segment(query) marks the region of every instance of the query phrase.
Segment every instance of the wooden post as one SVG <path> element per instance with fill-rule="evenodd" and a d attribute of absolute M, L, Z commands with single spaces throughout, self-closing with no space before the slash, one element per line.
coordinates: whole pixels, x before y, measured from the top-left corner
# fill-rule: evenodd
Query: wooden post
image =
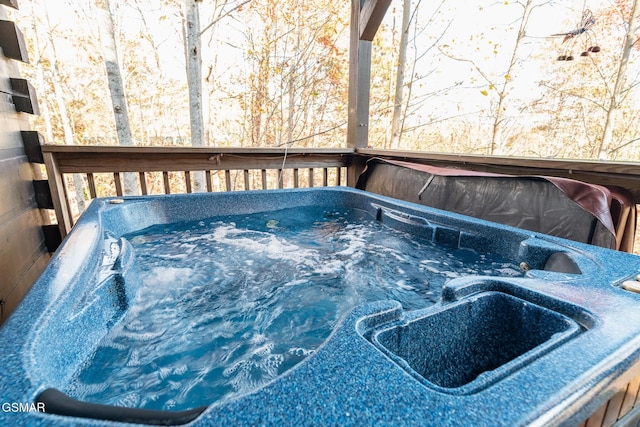
<path fill-rule="evenodd" d="M 360 24 L 361 6 L 365 0 L 352 0 L 350 43 L 349 91 L 348 96 L 348 115 L 347 146 L 351 148 L 366 148 L 368 144 L 369 100 L 370 85 L 371 41 L 360 40 Z"/>
<path fill-rule="evenodd" d="M 369 108 L 372 41 L 392 0 L 352 0 L 350 30 L 350 54 L 348 112 L 347 147 L 356 149 L 368 147 Z M 363 166 L 363 160 L 354 158 L 348 168 L 347 175 L 347 186 L 355 186 L 357 178 Z"/>
<path fill-rule="evenodd" d="M 47 152 L 43 154 L 51 194 L 55 212 L 58 220 L 58 225 L 62 240 L 66 236 L 71 229 L 72 225 L 72 217 L 68 205 L 66 197 L 66 188 L 63 177 L 58 168 L 56 160 L 53 153 Z"/>

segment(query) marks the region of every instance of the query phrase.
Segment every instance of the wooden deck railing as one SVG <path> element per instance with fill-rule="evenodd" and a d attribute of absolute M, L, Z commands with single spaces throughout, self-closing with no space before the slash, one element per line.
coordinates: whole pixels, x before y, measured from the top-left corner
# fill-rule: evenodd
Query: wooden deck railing
<path fill-rule="evenodd" d="M 84 146 L 43 145 L 42 150 L 49 180 L 53 204 L 62 238 L 68 233 L 79 213 L 71 193 L 81 190 L 86 201 L 99 197 L 157 194 L 190 193 L 196 190 L 198 172 L 204 180 L 202 191 L 223 191 L 344 185 L 351 184 L 352 178 L 347 177 L 347 169 L 352 165 L 353 149 L 318 149 L 224 148 Z M 135 190 L 127 193 L 124 181 L 126 174 L 134 174 Z M 81 174 L 82 189 L 75 189 L 73 185 L 68 185 L 72 174 Z"/>
<path fill-rule="evenodd" d="M 135 174 L 135 195 L 189 193 L 196 190 L 196 177 L 199 172 L 204 181 L 203 191 L 225 191 L 343 185 L 353 186 L 366 160 L 371 157 L 382 157 L 483 171 L 521 175 L 541 175 L 567 177 L 597 184 L 619 186 L 631 191 L 636 203 L 640 203 L 640 163 L 497 157 L 349 148 L 323 149 L 289 148 L 141 147 L 42 145 L 42 152 L 47 171 L 53 203 L 61 235 L 66 236 L 79 212 L 74 202 L 75 187 L 67 183 L 71 174 L 80 174 L 83 188 L 79 189 L 87 201 L 97 197 L 121 196 L 125 193 L 124 178 L 127 173 Z"/>

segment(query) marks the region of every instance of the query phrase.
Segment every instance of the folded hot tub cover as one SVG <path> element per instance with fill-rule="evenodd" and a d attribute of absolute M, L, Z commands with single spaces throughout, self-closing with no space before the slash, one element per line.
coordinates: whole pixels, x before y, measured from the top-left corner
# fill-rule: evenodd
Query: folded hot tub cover
<path fill-rule="evenodd" d="M 608 248 L 631 251 L 635 232 L 635 207 L 626 191 L 565 178 L 542 176 L 517 176 L 441 167 L 424 164 L 377 158 L 368 161 L 365 169 L 358 179 L 357 188 L 384 195 L 474 217 Z"/>

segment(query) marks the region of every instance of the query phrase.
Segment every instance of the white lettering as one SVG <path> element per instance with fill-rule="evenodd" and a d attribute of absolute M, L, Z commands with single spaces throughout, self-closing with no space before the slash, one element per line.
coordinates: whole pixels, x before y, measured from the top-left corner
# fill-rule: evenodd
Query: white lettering
<path fill-rule="evenodd" d="M 8 402 L 4 402 L 1 406 L 1 410 L 6 413 L 9 412 L 19 413 L 22 412 L 46 412 L 44 402 Z"/>

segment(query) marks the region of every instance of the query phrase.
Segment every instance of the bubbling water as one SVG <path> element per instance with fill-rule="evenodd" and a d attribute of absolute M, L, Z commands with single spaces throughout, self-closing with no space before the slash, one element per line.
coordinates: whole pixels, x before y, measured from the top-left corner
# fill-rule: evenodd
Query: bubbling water
<path fill-rule="evenodd" d="M 353 307 L 366 302 L 389 299 L 398 300 L 407 311 L 427 307 L 439 299 L 442 286 L 448 279 L 468 275 L 520 276 L 523 271 L 509 261 L 463 249 L 444 248 L 387 227 L 357 210 L 306 208 L 230 217 L 218 217 L 203 221 L 154 226 L 126 237 L 133 246 L 141 280 L 140 288 L 125 315 L 101 342 L 94 355 L 76 374 L 65 391 L 82 400 L 122 406 L 170 410 L 182 410 L 221 401 L 254 390 L 271 381 L 309 356 L 323 343 L 342 316 Z"/>

